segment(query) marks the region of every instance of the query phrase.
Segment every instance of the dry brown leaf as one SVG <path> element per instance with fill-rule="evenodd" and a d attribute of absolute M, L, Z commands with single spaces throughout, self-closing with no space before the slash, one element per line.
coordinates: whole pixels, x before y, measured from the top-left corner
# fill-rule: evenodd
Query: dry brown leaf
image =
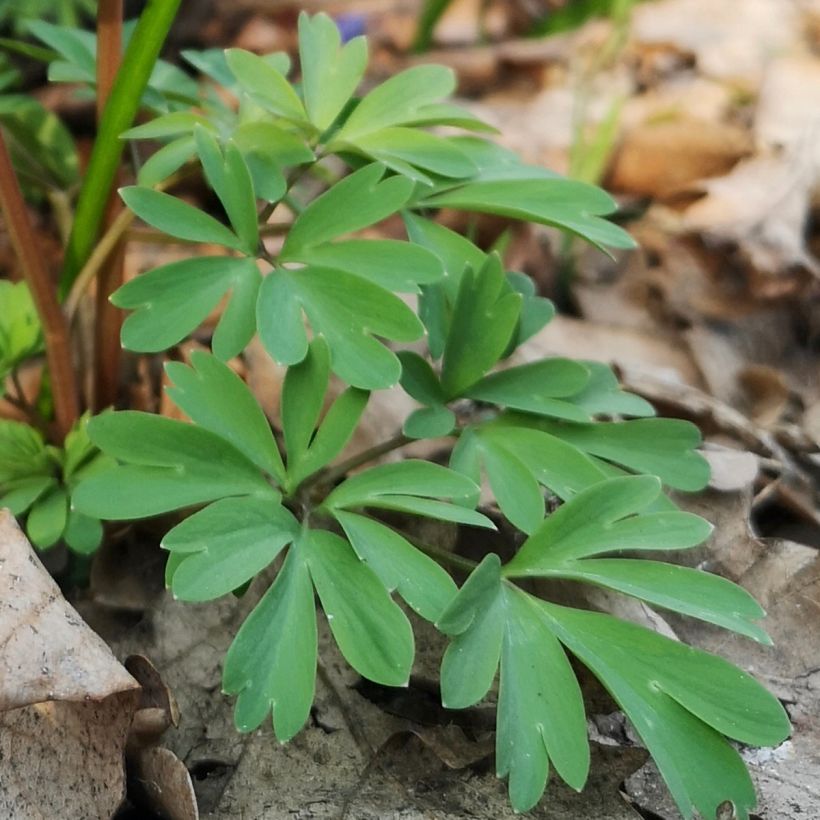
<path fill-rule="evenodd" d="M 672 45 L 683 52 L 692 54 L 701 73 L 707 76 L 742 82 L 755 88 L 766 65 L 772 58 L 792 46 L 798 39 L 799 21 L 793 4 L 775 0 L 726 0 L 717 3 L 712 0 L 664 0 L 659 2 L 637 4 L 633 12 L 632 38 L 640 43 L 660 43 Z"/>
<path fill-rule="evenodd" d="M 750 153 L 752 146 L 751 139 L 745 129 L 732 125 L 689 117 L 680 117 L 674 119 L 644 122 L 627 133 L 615 155 L 607 184 L 616 191 L 656 197 L 663 197 L 679 192 L 698 180 L 727 173 L 739 160 Z"/>
<path fill-rule="evenodd" d="M 702 454 L 709 463 L 711 470 L 709 485 L 711 489 L 724 492 L 733 492 L 752 487 L 759 471 L 759 459 L 754 453 L 708 443 L 702 449 Z"/>
<path fill-rule="evenodd" d="M 0 510 L 0 728 L 0 816 L 16 820 L 38 820 L 42 818 L 109 818 L 126 792 L 122 751 L 139 695 L 139 685 L 117 661 L 103 641 L 87 626 L 74 609 L 66 602 L 9 513 Z"/>
<path fill-rule="evenodd" d="M 511 359 L 515 363 L 531 362 L 549 355 L 569 356 L 580 359 L 587 359 L 615 365 L 620 368 L 632 368 L 651 376 L 662 384 L 700 384 L 700 378 L 698 372 L 686 350 L 652 333 L 590 322 L 557 315 L 545 328 L 519 348 Z"/>
<path fill-rule="evenodd" d="M 168 820 L 198 820 L 199 816 L 196 797 L 190 774 L 182 761 L 169 749 L 157 746 L 138 749 L 129 758 L 129 784 L 132 791 L 139 792 L 131 797 L 134 801 L 149 807 L 152 811 Z"/>

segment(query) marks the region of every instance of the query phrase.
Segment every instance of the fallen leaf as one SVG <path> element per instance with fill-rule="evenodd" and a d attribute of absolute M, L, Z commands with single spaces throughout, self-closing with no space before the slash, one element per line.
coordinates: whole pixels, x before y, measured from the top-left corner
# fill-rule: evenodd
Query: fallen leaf
<path fill-rule="evenodd" d="M 30 820 L 58 817 L 109 818 L 126 793 L 123 754 L 128 731 L 139 697 L 139 685 L 117 661 L 109 649 L 64 599 L 8 511 L 0 511 L 0 645 L 4 649 L 0 658 L 0 816 Z"/>

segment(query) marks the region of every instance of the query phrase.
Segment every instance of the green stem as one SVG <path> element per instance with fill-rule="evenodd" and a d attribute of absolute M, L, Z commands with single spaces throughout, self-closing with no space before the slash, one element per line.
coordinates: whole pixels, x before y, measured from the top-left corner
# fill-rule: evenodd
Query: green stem
<path fill-rule="evenodd" d="M 78 274 L 90 255 L 97 239 L 106 210 L 108 200 L 105 194 L 113 184 L 125 145 L 119 136 L 131 126 L 139 109 L 142 96 L 165 39 L 182 0 L 150 0 L 141 16 L 126 51 L 104 111 L 78 200 L 73 228 L 66 251 L 60 285 L 60 298 L 65 297 Z"/>
<path fill-rule="evenodd" d="M 306 484 L 321 483 L 331 485 L 344 476 L 350 471 L 392 451 L 404 446 L 413 440 L 402 434 L 397 434 L 391 438 L 362 452 L 355 455 L 333 467 L 315 474 L 315 481 L 307 480 Z"/>
<path fill-rule="evenodd" d="M 471 560 L 458 555 L 450 551 L 420 541 L 409 533 L 400 529 L 396 531 L 417 548 L 441 564 L 446 564 L 462 570 L 468 573 L 472 572 L 478 564 Z"/>

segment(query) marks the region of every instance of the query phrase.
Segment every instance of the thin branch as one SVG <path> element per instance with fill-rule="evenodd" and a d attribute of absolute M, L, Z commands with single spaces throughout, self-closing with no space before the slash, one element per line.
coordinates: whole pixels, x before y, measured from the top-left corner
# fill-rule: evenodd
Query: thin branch
<path fill-rule="evenodd" d="M 462 570 L 468 573 L 472 572 L 479 564 L 469 559 L 465 558 L 450 551 L 420 541 L 411 534 L 402 529 L 396 528 L 396 531 L 421 551 L 433 558 L 440 564 L 446 564 Z"/>
<path fill-rule="evenodd" d="M 0 132 L 0 201 L 11 240 L 19 259 L 44 330 L 47 361 L 52 384 L 56 421 L 56 433 L 61 441 L 74 424 L 79 414 L 79 405 L 67 323 L 57 301 L 55 289 L 40 251 L 38 244 L 4 138 Z"/>
<path fill-rule="evenodd" d="M 96 320 L 94 330 L 94 405 L 97 410 L 115 403 L 118 391 L 121 350 L 119 338 L 123 319 L 121 311 L 110 303 L 109 297 L 123 282 L 125 246 L 121 236 L 107 256 L 97 281 L 96 304 Z M 122 60 L 123 0 L 99 0 L 97 23 L 97 119 L 100 124 Z M 120 176 L 117 172 L 107 193 L 108 200 L 102 226 L 107 231 L 117 220 L 124 208 L 116 190 Z"/>
<path fill-rule="evenodd" d="M 402 434 L 397 434 L 391 438 L 360 453 L 355 455 L 333 467 L 316 474 L 314 481 L 308 479 L 305 484 L 315 484 L 319 483 L 331 485 L 344 476 L 350 471 L 394 450 L 401 448 L 413 440 Z"/>

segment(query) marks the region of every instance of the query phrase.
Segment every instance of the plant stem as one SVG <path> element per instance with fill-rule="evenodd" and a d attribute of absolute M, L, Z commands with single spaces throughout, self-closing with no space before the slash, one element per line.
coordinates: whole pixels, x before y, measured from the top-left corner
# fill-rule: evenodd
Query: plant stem
<path fill-rule="evenodd" d="M 119 339 L 122 322 L 122 313 L 110 303 L 109 296 L 122 284 L 125 253 L 125 244 L 120 237 L 107 256 L 97 281 L 96 304 L 96 319 L 94 329 L 94 377 L 93 402 L 95 411 L 115 403 L 118 391 L 121 350 Z M 119 71 L 122 57 L 123 0 L 99 0 L 97 20 L 97 112 L 98 126 L 102 124 L 105 107 Z M 116 171 L 107 195 L 107 202 L 102 227 L 108 230 L 124 209 L 115 189 L 121 176 Z"/>
<path fill-rule="evenodd" d="M 472 572 L 478 564 L 471 560 L 458 555 L 450 551 L 420 541 L 411 534 L 402 529 L 396 529 L 402 536 L 420 550 L 440 563 L 447 564 L 462 570 L 468 573 Z"/>
<path fill-rule="evenodd" d="M 121 134 L 132 125 L 150 76 L 181 0 L 149 0 L 132 36 L 105 107 L 78 200 L 72 232 L 66 251 L 60 285 L 60 297 L 66 295 L 92 252 L 106 211 L 107 197 L 100 193 L 109 191 L 115 179 L 125 144 L 120 138 Z"/>
<path fill-rule="evenodd" d="M 44 330 L 47 361 L 51 377 L 55 408 L 56 424 L 56 434 L 61 442 L 78 418 L 79 405 L 67 323 L 58 303 L 48 270 L 38 248 L 38 244 L 4 138 L 0 132 L 0 201 L 12 243 L 17 254 Z"/>
<path fill-rule="evenodd" d="M 411 442 L 411 439 L 400 433 L 385 441 L 349 458 L 335 466 L 316 474 L 316 481 L 311 483 L 333 484 L 352 470 Z"/>
<path fill-rule="evenodd" d="M 26 396 L 25 391 L 20 381 L 18 372 L 15 368 L 10 375 L 12 385 L 14 389 L 14 394 L 7 392 L 3 399 L 7 402 L 22 412 L 27 416 L 29 421 L 47 437 L 49 433 L 49 425 L 47 420 L 34 405 L 29 402 Z"/>

